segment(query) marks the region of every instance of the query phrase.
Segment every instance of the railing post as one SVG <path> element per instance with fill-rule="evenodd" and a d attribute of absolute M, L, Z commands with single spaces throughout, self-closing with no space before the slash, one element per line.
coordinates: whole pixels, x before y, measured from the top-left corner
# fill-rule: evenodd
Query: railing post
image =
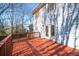
<path fill-rule="evenodd" d="M 12 45 L 11 45 L 12 43 L 11 35 L 10 35 L 4 38 L 2 41 L 0 41 L 0 54 L 1 56 L 8 56 L 11 55 L 11 50 L 13 50 L 11 49 Z M 10 46 L 11 45 L 11 46 Z"/>
<path fill-rule="evenodd" d="M 6 55 L 6 42 L 4 43 L 5 47 L 5 57 Z"/>

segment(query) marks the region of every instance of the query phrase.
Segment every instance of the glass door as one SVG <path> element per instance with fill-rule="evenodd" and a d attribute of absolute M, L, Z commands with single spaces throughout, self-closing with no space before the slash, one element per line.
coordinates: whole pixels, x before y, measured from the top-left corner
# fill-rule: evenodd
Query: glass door
<path fill-rule="evenodd" d="M 48 26 L 46 26 L 46 37 L 48 37 Z"/>

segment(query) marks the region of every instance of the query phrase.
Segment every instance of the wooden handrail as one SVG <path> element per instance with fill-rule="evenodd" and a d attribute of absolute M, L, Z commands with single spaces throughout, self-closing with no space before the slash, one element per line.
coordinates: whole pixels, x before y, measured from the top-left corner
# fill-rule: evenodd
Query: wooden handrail
<path fill-rule="evenodd" d="M 0 56 L 10 56 L 12 53 L 12 37 L 11 36 L 13 35 L 10 35 L 4 38 L 4 39 L 0 41 Z"/>

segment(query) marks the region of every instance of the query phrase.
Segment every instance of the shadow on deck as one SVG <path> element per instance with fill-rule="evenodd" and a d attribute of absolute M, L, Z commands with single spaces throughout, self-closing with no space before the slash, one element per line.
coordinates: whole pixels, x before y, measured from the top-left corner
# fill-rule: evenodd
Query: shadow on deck
<path fill-rule="evenodd" d="M 79 56 L 79 52 L 78 54 L 79 50 L 74 49 L 63 45 L 61 44 L 57 44 L 56 42 L 43 38 L 34 38 L 30 40 L 23 39 L 25 40 L 20 40 L 14 43 L 13 44 L 13 48 L 12 55 L 15 56 L 73 56 L 71 55 L 75 56 Z"/>

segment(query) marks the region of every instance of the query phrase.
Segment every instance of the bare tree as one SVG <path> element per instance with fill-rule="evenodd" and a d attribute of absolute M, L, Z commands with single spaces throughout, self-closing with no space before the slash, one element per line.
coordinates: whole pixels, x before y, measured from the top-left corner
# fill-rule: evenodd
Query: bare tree
<path fill-rule="evenodd" d="M 3 36 L 5 34 L 4 25 L 4 21 L 1 17 L 1 15 L 10 7 L 10 4 L 0 4 L 0 18 L 1 18 L 0 21 L 0 26 L 1 30 L 0 31 L 2 34 Z M 3 33 L 4 33 L 4 34 L 3 35 Z"/>

